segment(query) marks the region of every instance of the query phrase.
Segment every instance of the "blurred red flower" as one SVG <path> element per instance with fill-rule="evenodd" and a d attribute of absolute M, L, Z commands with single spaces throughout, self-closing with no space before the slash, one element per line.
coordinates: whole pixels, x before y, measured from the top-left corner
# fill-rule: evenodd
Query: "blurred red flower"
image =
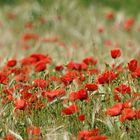
<path fill-rule="evenodd" d="M 136 119 L 140 119 L 140 110 L 136 110 L 136 112 L 135 110 L 136 116 L 135 115 Z"/>
<path fill-rule="evenodd" d="M 81 100 L 86 100 L 88 97 L 87 91 L 84 89 L 82 89 L 77 92 L 73 92 L 71 93 L 69 99 L 72 101 L 79 100 L 83 101 Z"/>
<path fill-rule="evenodd" d="M 108 138 L 105 136 L 101 136 L 100 137 L 99 132 L 98 128 L 94 129 L 89 131 L 90 130 L 84 130 L 79 132 L 78 135 L 77 139 L 80 140 L 105 140 Z"/>
<path fill-rule="evenodd" d="M 63 96 L 66 94 L 64 90 L 62 89 L 57 89 L 52 91 L 47 91 L 46 93 L 47 97 L 51 100 L 55 99 L 53 98 L 60 96 L 58 97 Z"/>
<path fill-rule="evenodd" d="M 121 51 L 118 49 L 114 49 L 116 50 L 111 50 L 111 56 L 114 60 L 115 59 L 121 56 Z"/>
<path fill-rule="evenodd" d="M 25 108 L 25 104 L 26 106 L 25 101 L 26 100 L 20 99 L 19 99 L 15 101 L 15 105 L 16 109 L 24 110 Z"/>
<path fill-rule="evenodd" d="M 78 120 L 82 122 L 85 120 L 85 115 L 81 114 L 82 115 L 78 116 Z"/>
<path fill-rule="evenodd" d="M 22 41 L 25 42 L 31 40 L 38 40 L 39 39 L 39 35 L 35 34 L 27 33 L 28 34 L 24 34 L 22 38 Z"/>
<path fill-rule="evenodd" d="M 134 20 L 130 18 L 131 19 L 126 20 L 124 23 L 124 28 L 126 31 L 130 31 L 132 28 L 134 24 Z"/>
<path fill-rule="evenodd" d="M 131 120 L 135 119 L 136 115 L 136 113 L 134 112 L 132 108 L 124 108 L 122 112 L 122 117 L 121 115 L 120 120 L 122 123 L 126 120 Z"/>
<path fill-rule="evenodd" d="M 35 79 L 33 82 L 33 86 L 36 87 L 40 87 L 42 89 L 46 88 L 48 85 L 47 81 L 45 80 L 39 79 Z"/>
<path fill-rule="evenodd" d="M 14 136 L 9 134 L 10 135 L 6 135 L 4 138 L 4 140 L 14 140 Z"/>
<path fill-rule="evenodd" d="M 40 134 L 40 129 L 37 127 L 33 127 L 32 134 L 33 132 L 33 135 L 39 136 Z"/>
<path fill-rule="evenodd" d="M 46 68 L 46 63 L 41 61 L 42 62 L 38 62 L 35 66 L 35 72 L 40 72 L 45 70 Z"/>
<path fill-rule="evenodd" d="M 97 83 L 102 84 L 108 84 L 113 83 L 111 82 L 117 78 L 117 75 L 112 71 L 106 71 L 106 72 L 99 76 L 97 80 Z"/>
<path fill-rule="evenodd" d="M 12 59 L 8 61 L 7 64 L 8 67 L 14 67 L 17 63 L 18 62 L 14 59 Z"/>
<path fill-rule="evenodd" d="M 131 72 L 135 72 L 137 68 L 137 60 L 134 59 L 132 60 L 128 63 L 128 68 Z"/>
<path fill-rule="evenodd" d="M 97 64 L 97 60 L 92 57 L 88 57 L 84 59 L 83 62 L 88 65 L 91 64 L 92 65 L 96 65 Z"/>
<path fill-rule="evenodd" d="M 105 17 L 106 17 L 107 20 L 113 20 L 114 18 L 114 13 L 112 12 L 108 12 Z"/>
<path fill-rule="evenodd" d="M 94 136 L 96 137 L 91 137 L 86 140 L 107 140 L 107 137 L 105 136 Z"/>
<path fill-rule="evenodd" d="M 86 83 L 85 88 L 87 88 L 88 91 L 94 91 L 98 90 L 98 86 L 96 84 L 90 83 L 92 84 L 87 84 Z"/>
<path fill-rule="evenodd" d="M 115 88 L 115 92 L 118 92 L 122 94 L 131 94 L 131 90 L 130 86 L 129 86 L 122 84 L 121 85 Z"/>
<path fill-rule="evenodd" d="M 66 115 L 71 115 L 77 112 L 78 112 L 78 107 L 76 105 L 72 105 L 62 111 L 63 114 Z"/>
<path fill-rule="evenodd" d="M 106 110 L 108 111 L 107 112 L 106 111 L 107 115 L 112 116 L 116 116 L 120 115 L 123 108 L 123 105 L 120 103 L 117 104 L 112 107 Z"/>
<path fill-rule="evenodd" d="M 57 66 L 55 68 L 56 71 L 61 71 L 65 68 L 61 65 Z"/>
<path fill-rule="evenodd" d="M 132 73 L 132 76 L 135 77 L 140 77 L 140 67 L 138 67 L 135 72 Z"/>

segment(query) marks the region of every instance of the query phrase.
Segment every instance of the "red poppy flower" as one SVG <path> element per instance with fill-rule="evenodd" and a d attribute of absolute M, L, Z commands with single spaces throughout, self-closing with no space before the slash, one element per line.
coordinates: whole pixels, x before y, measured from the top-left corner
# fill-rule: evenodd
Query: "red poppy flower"
<path fill-rule="evenodd" d="M 82 89 L 77 92 L 72 92 L 70 95 L 70 100 L 72 101 L 79 100 L 83 101 L 81 100 L 86 100 L 88 97 L 87 91 L 84 89 Z"/>
<path fill-rule="evenodd" d="M 38 87 L 40 87 L 42 89 L 47 87 L 48 85 L 46 80 L 39 79 L 35 79 L 33 82 L 33 86 Z"/>
<path fill-rule="evenodd" d="M 140 67 L 138 67 L 135 72 L 132 73 L 132 76 L 135 77 L 140 77 Z"/>
<path fill-rule="evenodd" d="M 102 84 L 108 84 L 113 83 L 111 82 L 117 78 L 117 75 L 112 71 L 108 71 L 99 76 L 98 80 L 97 78 L 97 83 Z"/>
<path fill-rule="evenodd" d="M 97 64 L 97 60 L 92 57 L 87 57 L 89 58 L 85 58 L 83 61 L 85 64 L 90 65 L 88 64 L 95 65 Z"/>
<path fill-rule="evenodd" d="M 62 78 L 62 81 L 66 87 L 68 85 L 73 81 L 73 77 L 71 77 L 71 76 L 67 74 L 68 75 L 64 75 Z"/>
<path fill-rule="evenodd" d="M 4 74 L 0 72 L 0 84 L 2 84 L 6 85 L 8 82 L 8 80 L 7 75 Z"/>
<path fill-rule="evenodd" d="M 65 68 L 61 65 L 57 66 L 55 68 L 56 71 L 61 71 Z"/>
<path fill-rule="evenodd" d="M 71 115 L 77 112 L 78 112 L 78 107 L 76 105 L 72 105 L 62 111 L 63 114 L 67 115 Z"/>
<path fill-rule="evenodd" d="M 140 100 L 140 94 L 138 93 L 133 93 L 133 95 L 132 99 L 135 100 Z"/>
<path fill-rule="evenodd" d="M 79 100 L 84 100 L 88 98 L 88 95 L 86 90 L 84 89 L 82 89 L 77 92 L 77 96 Z"/>
<path fill-rule="evenodd" d="M 39 38 L 40 37 L 36 34 L 32 34 L 28 33 L 28 34 L 23 35 L 22 40 L 25 41 L 34 40 L 38 40 Z"/>
<path fill-rule="evenodd" d="M 120 115 L 123 108 L 123 105 L 120 103 L 117 104 L 112 107 L 108 109 L 106 113 L 108 114 L 106 115 L 112 116 L 116 116 Z"/>
<path fill-rule="evenodd" d="M 10 135 L 6 135 L 4 138 L 4 140 L 14 140 L 14 136 L 9 134 Z"/>
<path fill-rule="evenodd" d="M 122 123 L 126 120 L 130 120 L 135 119 L 136 115 L 136 114 L 133 110 L 132 108 L 124 108 L 123 113 L 123 114 L 120 119 L 120 120 Z"/>
<path fill-rule="evenodd" d="M 87 70 L 88 69 L 88 65 L 83 62 L 81 64 L 81 69 L 83 70 Z"/>
<path fill-rule="evenodd" d="M 35 72 L 40 72 L 45 70 L 46 68 L 46 63 L 44 62 L 38 62 L 35 66 Z"/>
<path fill-rule="evenodd" d="M 13 97 L 10 93 L 7 97 L 10 101 L 13 101 Z"/>
<path fill-rule="evenodd" d="M 73 101 L 77 100 L 78 96 L 77 98 L 77 92 L 72 92 L 70 95 L 69 99 L 71 100 L 69 101 Z"/>
<path fill-rule="evenodd" d="M 123 115 L 125 116 L 125 119 L 131 120 L 132 118 L 133 120 L 136 114 L 133 110 L 134 109 L 129 108 L 125 108 L 123 111 Z"/>
<path fill-rule="evenodd" d="M 28 77 L 24 74 L 20 74 L 16 76 L 15 75 L 15 80 L 18 82 L 24 82 L 24 83 L 28 81 Z"/>
<path fill-rule="evenodd" d="M 122 73 L 126 70 L 120 65 L 118 66 L 117 66 L 113 68 L 116 72 L 118 74 Z"/>
<path fill-rule="evenodd" d="M 125 116 L 121 115 L 123 116 L 120 116 L 120 122 L 123 123 L 125 122 Z"/>
<path fill-rule="evenodd" d="M 54 81 L 60 83 L 62 82 L 60 78 L 59 77 L 51 76 L 48 81 L 50 83 Z"/>
<path fill-rule="evenodd" d="M 27 134 L 30 134 L 28 135 L 32 134 L 33 128 L 31 127 L 27 127 L 26 132 L 27 130 Z"/>
<path fill-rule="evenodd" d="M 81 65 L 79 63 L 71 62 L 68 64 L 68 69 L 75 70 L 81 70 Z"/>
<path fill-rule="evenodd" d="M 65 86 L 69 85 L 78 75 L 76 71 L 70 71 L 66 73 L 61 79 Z"/>
<path fill-rule="evenodd" d="M 26 130 L 29 135 L 31 134 L 37 136 L 41 135 L 40 134 L 40 129 L 37 127 L 28 127 L 27 130 Z"/>
<path fill-rule="evenodd" d="M 84 130 L 85 131 L 80 131 L 78 134 L 78 140 L 86 140 L 90 137 L 94 135 L 93 134 L 92 131 Z"/>
<path fill-rule="evenodd" d="M 94 91 L 98 90 L 98 86 L 95 84 L 91 84 L 93 83 L 89 84 L 86 84 L 85 87 L 86 87 L 88 91 Z"/>
<path fill-rule="evenodd" d="M 38 55 L 38 53 L 36 54 L 37 53 L 33 54 L 29 57 L 37 59 L 35 60 L 37 61 L 41 61 L 42 60 L 46 63 L 51 63 L 52 59 L 50 57 L 39 53 Z"/>
<path fill-rule="evenodd" d="M 128 68 L 131 72 L 135 72 L 137 68 L 137 60 L 134 59 L 132 60 L 128 63 Z"/>
<path fill-rule="evenodd" d="M 21 70 L 21 73 L 25 75 L 31 74 L 30 73 L 30 67 L 26 66 L 23 66 Z"/>
<path fill-rule="evenodd" d="M 121 101 L 121 97 L 117 94 L 114 95 L 114 100 L 120 102 Z"/>
<path fill-rule="evenodd" d="M 79 121 L 83 122 L 85 119 L 85 115 L 81 114 L 78 118 Z"/>
<path fill-rule="evenodd" d="M 25 100 L 28 100 L 32 98 L 33 96 L 33 94 L 27 92 L 23 92 L 21 98 Z"/>
<path fill-rule="evenodd" d="M 47 91 L 46 94 L 48 98 L 55 99 L 53 98 L 60 96 L 58 97 L 63 96 L 65 95 L 65 91 L 62 89 L 58 89 L 51 91 Z"/>
<path fill-rule="evenodd" d="M 91 137 L 86 140 L 107 140 L 107 137 L 105 136 L 94 136 L 96 137 Z"/>
<path fill-rule="evenodd" d="M 116 50 L 111 50 L 111 56 L 114 60 L 115 59 L 121 56 L 121 51 L 118 49 L 114 49 Z"/>
<path fill-rule="evenodd" d="M 28 58 L 24 58 L 21 60 L 21 64 L 24 65 L 29 65 L 33 64 L 37 62 L 37 59 L 33 57 L 26 57 Z"/>
<path fill-rule="evenodd" d="M 140 110 L 136 110 L 136 112 L 135 110 L 136 116 L 135 115 L 136 119 L 140 119 Z"/>
<path fill-rule="evenodd" d="M 87 75 L 92 75 L 100 73 L 99 72 L 99 70 L 94 68 L 92 69 L 87 71 Z"/>
<path fill-rule="evenodd" d="M 21 99 L 19 99 L 15 101 L 16 110 L 17 109 L 24 110 L 25 106 L 25 100 Z"/>
<path fill-rule="evenodd" d="M 7 66 L 10 67 L 14 67 L 17 63 L 18 62 L 14 59 L 11 59 L 13 60 L 10 60 L 7 62 Z"/>
<path fill-rule="evenodd" d="M 40 129 L 38 127 L 34 127 L 32 131 L 33 135 L 38 136 L 40 135 Z"/>
<path fill-rule="evenodd" d="M 92 137 L 95 137 L 99 135 L 99 131 L 97 127 L 96 129 L 90 130 L 84 130 L 79 132 L 78 135 L 78 140 L 87 140 Z"/>
<path fill-rule="evenodd" d="M 116 88 L 115 87 L 115 92 L 118 92 L 122 94 L 131 94 L 131 90 L 130 86 L 129 86 L 122 84 L 121 85 Z"/>
<path fill-rule="evenodd" d="M 123 108 L 128 108 L 132 107 L 132 102 L 129 100 L 127 100 L 127 102 L 126 100 L 124 104 L 123 102 Z"/>
<path fill-rule="evenodd" d="M 79 85 L 83 82 L 84 82 L 86 78 L 85 78 L 84 74 L 80 73 L 79 75 L 80 76 L 76 78 L 77 81 Z"/>
<path fill-rule="evenodd" d="M 126 31 L 130 31 L 132 28 L 134 24 L 134 20 L 133 19 L 130 19 L 126 20 L 124 24 L 124 28 Z"/>
<path fill-rule="evenodd" d="M 113 20 L 114 18 L 114 13 L 112 12 L 110 12 L 106 14 L 106 19 L 109 20 Z"/>

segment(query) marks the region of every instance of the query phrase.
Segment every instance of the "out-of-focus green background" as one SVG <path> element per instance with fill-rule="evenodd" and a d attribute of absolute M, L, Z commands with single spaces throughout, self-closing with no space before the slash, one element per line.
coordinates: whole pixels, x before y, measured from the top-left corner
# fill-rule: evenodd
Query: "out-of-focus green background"
<path fill-rule="evenodd" d="M 20 42 L 24 35 L 30 33 L 34 33 L 40 36 L 40 38 L 59 38 L 59 44 L 52 44 L 52 48 L 48 42 L 47 46 L 47 53 L 57 60 L 57 58 L 61 56 L 63 64 L 64 56 L 62 55 L 67 53 L 69 48 L 70 55 L 67 61 L 71 60 L 71 59 L 80 61 L 86 57 L 93 55 L 98 58 L 102 58 L 101 61 L 109 61 L 108 54 L 111 48 L 116 47 L 122 47 L 123 54 L 123 58 L 130 59 L 130 54 L 134 58 L 139 57 L 140 31 L 140 13 L 139 15 L 140 0 L 0 0 L 0 21 L 2 28 L 1 27 L 0 37 L 2 41 L 3 46 L 4 56 L 9 56 L 7 49 L 11 48 L 13 53 L 17 58 L 22 56 L 21 55 L 25 56 L 32 52 L 40 52 L 38 53 L 46 52 L 46 43 L 29 42 L 30 51 L 24 51 L 25 55 L 19 46 Z M 130 32 L 125 30 L 124 26 L 128 20 L 134 21 L 133 27 Z M 109 21 L 106 17 L 109 13 L 113 13 L 114 19 Z M 77 46 L 79 53 L 70 48 L 72 46 Z M 102 35 L 99 31 L 99 28 L 105 32 Z M 14 53 L 18 47 L 18 52 L 22 51 L 22 53 L 18 53 Z M 56 49 L 61 50 L 58 57 L 58 52 Z M 64 46 L 65 50 L 61 48 Z M 53 51 L 54 56 L 51 55 Z M 27 25 L 30 26 L 27 29 Z M 61 47 L 58 48 L 60 45 L 61 42 Z M 98 62 L 102 64 L 104 62 Z M 107 50 L 105 54 L 105 50 Z"/>
<path fill-rule="evenodd" d="M 93 4 L 94 6 L 95 4 L 99 6 L 111 7 L 112 9 L 117 10 L 122 10 L 129 14 L 133 16 L 136 16 L 139 12 L 140 4 L 140 0 L 75 0 L 78 1 L 80 5 L 89 8 L 87 7 Z M 47 3 L 49 6 L 54 5 L 52 4 L 56 2 L 56 0 L 0 0 L 0 5 L 2 6 L 4 4 L 18 4 L 26 2 L 30 2 L 37 1 L 43 6 L 45 6 Z"/>

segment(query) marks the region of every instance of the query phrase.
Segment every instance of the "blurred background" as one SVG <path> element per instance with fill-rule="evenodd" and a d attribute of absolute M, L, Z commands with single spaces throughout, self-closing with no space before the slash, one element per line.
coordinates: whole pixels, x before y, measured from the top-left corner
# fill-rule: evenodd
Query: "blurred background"
<path fill-rule="evenodd" d="M 76 0 L 74 1 L 78 1 L 78 3 L 82 6 L 86 7 L 87 8 L 92 5 L 96 5 L 101 6 L 110 7 L 115 10 L 122 10 L 130 14 L 135 16 L 139 13 L 140 1 L 138 0 Z M 49 4 L 49 6 L 51 6 L 56 2 L 58 1 L 56 0 L 0 0 L 1 7 L 2 6 L 6 4 L 9 5 L 22 4 L 27 2 L 31 3 L 35 1 L 37 1 L 41 6 L 45 6 Z"/>
<path fill-rule="evenodd" d="M 139 48 L 140 40 L 140 17 L 139 13 L 140 1 L 138 0 L 0 0 L 0 46 L 1 50 L 0 55 L 7 58 L 16 57 L 20 58 L 28 55 L 32 53 L 45 53 L 50 55 L 57 61 L 59 57 L 59 62 L 66 62 L 71 60 L 75 60 L 79 61 L 86 57 L 90 56 L 94 56 L 98 58 L 101 63 L 110 59 L 108 56 L 111 49 L 116 48 L 120 48 L 123 53 L 123 56 L 119 63 L 134 57 L 139 59 L 140 53 L 140 46 Z M 9 51 L 11 52 L 9 55 Z"/>

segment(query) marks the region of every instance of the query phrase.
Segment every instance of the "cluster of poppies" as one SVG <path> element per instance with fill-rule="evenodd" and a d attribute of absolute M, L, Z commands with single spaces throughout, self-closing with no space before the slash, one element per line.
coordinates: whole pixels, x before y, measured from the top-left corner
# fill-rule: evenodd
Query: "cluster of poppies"
<path fill-rule="evenodd" d="M 66 65 L 55 65 L 51 57 L 41 54 L 33 54 L 28 57 L 21 59 L 22 60 L 10 59 L 1 69 L 0 75 L 1 93 L 1 102 L 2 106 L 10 104 L 11 110 L 15 116 L 20 118 L 20 114 L 23 112 L 25 113 L 25 117 L 30 117 L 35 114 L 35 109 L 39 114 L 42 110 L 47 111 L 47 108 L 53 108 L 54 105 L 56 110 L 52 111 L 59 113 L 57 114 L 45 114 L 52 116 L 56 119 L 58 114 L 62 117 L 63 118 L 67 118 L 71 117 L 80 123 L 84 126 L 88 121 L 89 114 L 93 113 L 85 110 L 94 111 L 94 107 L 97 99 L 100 99 L 104 97 L 103 101 L 101 105 L 101 113 L 104 117 L 118 117 L 121 123 L 124 123 L 128 121 L 135 121 L 140 119 L 139 100 L 140 98 L 138 85 L 139 85 L 140 72 L 137 60 L 133 59 L 127 65 L 125 64 L 117 65 L 119 64 L 113 64 L 112 66 L 106 67 L 103 72 L 96 67 L 98 63 L 96 59 L 92 57 L 85 58 L 81 63 L 73 62 L 75 61 L 70 62 Z M 95 125 L 96 130 L 83 130 L 79 129 L 79 133 L 77 130 L 78 138 L 80 140 L 94 140 L 98 139 L 103 140 L 107 139 L 107 137 L 99 135 L 98 130 Z M 27 134 L 34 136 L 41 139 L 43 135 L 38 127 L 32 125 L 27 127 Z M 113 59 L 119 59 L 121 56 L 121 51 L 118 49 L 114 50 L 111 50 L 110 55 Z M 12 139 L 8 133 L 5 137 L 6 140 Z M 110 106 L 103 108 L 104 104 L 109 104 Z M 88 124 L 92 125 L 93 121 Z M 95 120 L 99 118 L 95 116 Z M 101 89 L 104 89 L 102 94 Z M 98 109 L 97 115 L 100 111 Z M 135 84 L 135 87 L 132 85 Z M 4 117 L 4 114 L 1 115 Z M 112 106 L 110 105 L 115 104 Z"/>

